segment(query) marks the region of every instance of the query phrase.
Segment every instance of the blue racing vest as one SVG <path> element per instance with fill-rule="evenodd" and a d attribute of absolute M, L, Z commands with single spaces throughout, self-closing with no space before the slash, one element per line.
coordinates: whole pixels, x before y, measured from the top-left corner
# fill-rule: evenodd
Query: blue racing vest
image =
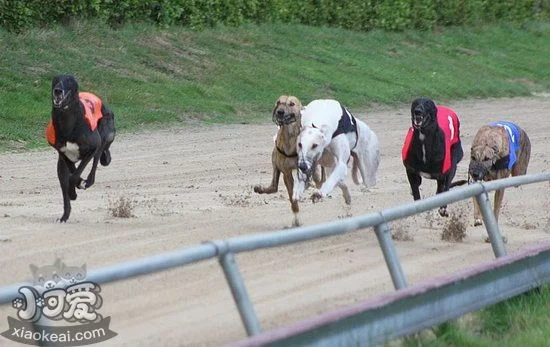
<path fill-rule="evenodd" d="M 511 170 L 516 161 L 517 157 L 516 153 L 518 153 L 520 146 L 520 130 L 518 126 L 511 122 L 505 121 L 496 121 L 498 122 L 493 122 L 488 125 L 493 126 L 500 126 L 505 128 L 508 134 L 509 146 L 509 159 L 507 168 Z"/>

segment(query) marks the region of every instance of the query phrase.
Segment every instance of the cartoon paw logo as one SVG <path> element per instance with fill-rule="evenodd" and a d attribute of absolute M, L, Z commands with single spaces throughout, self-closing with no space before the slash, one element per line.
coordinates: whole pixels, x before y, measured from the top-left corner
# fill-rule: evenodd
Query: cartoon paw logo
<path fill-rule="evenodd" d="M 45 303 L 43 298 L 41 297 L 37 298 L 36 299 L 36 305 L 39 307 L 43 307 Z"/>
<path fill-rule="evenodd" d="M 22 308 L 24 303 L 22 298 L 17 298 L 13 300 L 12 303 L 13 308 L 17 309 L 21 309 Z"/>

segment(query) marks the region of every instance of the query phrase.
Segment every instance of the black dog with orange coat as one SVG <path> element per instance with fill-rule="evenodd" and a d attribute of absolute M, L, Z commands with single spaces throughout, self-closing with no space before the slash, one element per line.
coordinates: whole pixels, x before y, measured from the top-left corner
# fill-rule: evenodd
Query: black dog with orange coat
<path fill-rule="evenodd" d="M 402 159 L 404 164 L 414 200 L 421 199 L 419 189 L 423 177 L 437 180 L 437 189 L 436 194 L 447 191 L 453 186 L 464 184 L 466 180 L 451 183 L 456 173 L 457 165 L 463 157 L 463 151 L 460 138 L 460 121 L 455 112 L 446 106 L 436 106 L 434 102 L 427 98 L 419 98 L 413 101 L 411 108 L 411 120 L 412 124 L 406 136 L 402 151 Z M 440 207 L 439 212 L 440 216 L 448 216 L 446 205 Z"/>
<path fill-rule="evenodd" d="M 57 150 L 58 154 L 57 172 L 63 196 L 64 210 L 63 214 L 59 221 L 66 222 L 69 217 L 71 210 L 70 200 L 76 200 L 77 196 L 75 188 L 84 189 L 91 187 L 94 183 L 98 161 L 104 166 L 110 165 L 111 159 L 109 148 L 115 137 L 116 132 L 113 112 L 104 105 L 100 98 L 91 93 L 78 92 L 78 83 L 72 75 L 62 74 L 53 78 L 51 91 L 52 103 L 51 119 L 46 130 L 46 137 L 49 144 Z M 91 169 L 85 181 L 80 177 L 86 166 L 93 159 Z M 78 167 L 75 165 L 80 161 Z"/>

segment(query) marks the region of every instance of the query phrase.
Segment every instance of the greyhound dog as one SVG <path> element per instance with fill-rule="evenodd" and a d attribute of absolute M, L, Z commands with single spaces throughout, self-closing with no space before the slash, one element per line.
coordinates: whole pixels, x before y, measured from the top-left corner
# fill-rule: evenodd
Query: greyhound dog
<path fill-rule="evenodd" d="M 346 204 L 351 204 L 351 196 L 345 181 L 348 170 L 348 161 L 353 157 L 352 177 L 355 184 L 361 184 L 357 173 L 360 172 L 363 184 L 367 187 L 373 187 L 376 183 L 376 174 L 380 161 L 379 142 L 375 133 L 364 122 L 354 117 L 339 101 L 328 99 L 318 99 L 308 104 L 302 112 L 302 129 L 297 139 L 298 155 L 298 180 L 294 187 L 293 200 L 298 200 L 304 192 L 307 183 L 318 165 L 326 169 L 328 177 L 321 187 L 312 194 L 312 200 L 315 202 L 325 197 L 337 186 L 342 190 Z"/>
<path fill-rule="evenodd" d="M 64 210 L 59 222 L 66 222 L 69 217 L 71 210 L 70 200 L 76 200 L 77 196 L 75 188 L 84 189 L 91 187 L 94 183 L 98 161 L 105 167 L 111 162 L 110 148 L 115 136 L 114 113 L 105 106 L 99 98 L 92 93 L 78 92 L 78 83 L 72 75 L 62 74 L 53 78 L 51 87 L 52 109 L 51 118 L 46 130 L 46 138 L 49 144 L 57 150 L 58 154 L 57 172 L 63 196 Z M 86 166 L 93 159 L 92 167 L 85 181 L 80 177 Z M 77 169 L 75 165 L 80 161 Z"/>
<path fill-rule="evenodd" d="M 272 153 L 272 163 L 273 169 L 272 180 L 270 186 L 266 187 L 259 185 L 254 186 L 254 192 L 261 194 L 271 194 L 277 192 L 280 175 L 283 172 L 283 178 L 289 197 L 291 204 L 291 208 L 294 214 L 293 226 L 299 226 L 300 222 L 298 217 L 299 209 L 298 200 L 292 199 L 292 196 L 297 173 L 297 164 L 298 156 L 296 148 L 296 141 L 301 128 L 301 113 L 302 105 L 299 99 L 294 96 L 281 95 L 278 99 L 275 107 L 272 113 L 272 121 L 278 125 L 278 130 L 274 140 L 275 144 Z M 314 175 L 314 180 L 319 186 L 324 179 L 317 171 Z"/>
<path fill-rule="evenodd" d="M 446 106 L 436 106 L 434 102 L 427 98 L 419 98 L 413 101 L 411 108 L 411 126 L 406 136 L 402 151 L 402 158 L 414 200 L 421 199 L 419 188 L 423 177 L 437 180 L 437 194 L 447 191 L 453 186 L 467 183 L 466 179 L 452 183 L 458 164 L 463 157 L 463 152 L 460 137 L 460 124 L 459 119 L 455 112 Z M 439 215 L 448 216 L 446 205 L 439 207 Z"/>
<path fill-rule="evenodd" d="M 474 138 L 471 149 L 471 157 L 469 165 L 469 176 L 474 181 L 488 181 L 513 176 L 526 175 L 530 157 L 531 147 L 530 140 L 526 132 L 514 123 L 505 121 L 498 121 L 483 126 L 479 129 Z M 504 189 L 500 189 L 495 192 L 494 203 L 494 213 L 497 220 L 499 215 L 504 193 Z M 474 226 L 482 225 L 482 221 L 479 206 L 474 198 Z"/>

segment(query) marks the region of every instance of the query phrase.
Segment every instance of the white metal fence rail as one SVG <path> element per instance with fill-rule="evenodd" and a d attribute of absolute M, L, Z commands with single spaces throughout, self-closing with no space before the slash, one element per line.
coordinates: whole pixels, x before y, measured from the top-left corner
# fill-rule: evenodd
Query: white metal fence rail
<path fill-rule="evenodd" d="M 273 247 L 320 238 L 373 227 L 379 242 L 395 288 L 399 289 L 408 286 L 389 231 L 388 222 L 406 217 L 465 199 L 475 197 L 479 203 L 483 219 L 495 256 L 500 257 L 507 253 L 500 234 L 500 230 L 491 208 L 488 192 L 509 187 L 546 181 L 550 181 L 550 172 L 541 174 L 521 176 L 484 183 L 477 183 L 407 204 L 387 209 L 382 211 L 323 224 L 273 232 L 264 234 L 245 236 L 207 242 L 193 247 L 117 264 L 89 272 L 86 279 L 102 284 L 168 269 L 217 257 L 224 273 L 248 336 L 257 335 L 262 331 L 234 256 L 235 253 L 244 252 Z M 18 294 L 18 288 L 25 284 L 21 283 L 0 288 L 0 304 L 10 303 Z"/>

